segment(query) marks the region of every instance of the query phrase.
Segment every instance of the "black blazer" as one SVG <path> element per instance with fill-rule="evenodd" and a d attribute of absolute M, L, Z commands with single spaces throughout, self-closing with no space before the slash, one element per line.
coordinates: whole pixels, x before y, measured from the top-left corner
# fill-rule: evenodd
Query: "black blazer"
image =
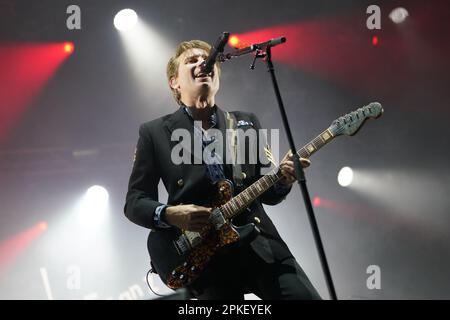
<path fill-rule="evenodd" d="M 180 128 L 187 129 L 193 137 L 193 122 L 183 109 L 179 108 L 176 112 L 145 123 L 140 126 L 134 162 L 130 178 L 124 211 L 129 220 L 141 226 L 160 232 L 165 230 L 155 226 L 154 221 L 155 208 L 163 204 L 158 201 L 158 185 L 161 178 L 168 193 L 168 205 L 189 204 L 206 205 L 213 189 L 208 179 L 205 164 L 185 164 L 175 165 L 171 160 L 172 149 L 179 141 L 171 141 L 171 135 L 174 130 Z M 284 200 L 287 194 L 277 194 L 272 187 L 257 199 L 247 210 L 232 221 L 237 225 L 242 225 L 248 223 L 255 223 L 261 231 L 261 237 L 257 237 L 251 244 L 254 249 L 264 260 L 271 262 L 275 259 L 281 259 L 292 256 L 287 246 L 280 236 L 273 223 L 264 210 L 262 204 L 275 205 Z M 245 130 L 252 126 L 256 129 L 262 128 L 255 114 L 240 112 L 233 112 L 237 121 L 242 120 L 239 128 Z M 242 169 L 246 177 L 243 182 L 245 187 L 260 178 L 261 164 L 242 164 Z M 217 129 L 220 129 L 225 137 L 226 122 L 224 112 L 216 106 L 217 124 Z M 232 180 L 232 167 L 224 164 L 225 174 L 228 179 Z"/>

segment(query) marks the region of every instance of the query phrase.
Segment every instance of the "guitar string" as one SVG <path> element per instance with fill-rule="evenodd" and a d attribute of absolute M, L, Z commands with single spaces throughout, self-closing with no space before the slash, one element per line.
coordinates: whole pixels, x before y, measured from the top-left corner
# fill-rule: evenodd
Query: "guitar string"
<path fill-rule="evenodd" d="M 243 200 L 244 205 L 239 205 L 238 200 L 236 204 L 239 209 L 234 212 L 233 208 L 230 208 L 231 205 L 226 206 L 238 197 L 242 198 L 241 195 L 245 192 L 250 193 L 248 190 L 254 191 L 255 189 L 254 185 L 261 182 L 258 179 L 256 182 L 245 189 L 240 193 L 231 199 L 226 203 L 220 206 L 219 208 L 223 208 L 223 207 L 227 206 L 227 208 L 231 209 L 231 215 L 224 210 L 222 210 L 227 218 L 231 218 L 244 209 L 252 202 L 282 178 L 277 176 L 278 172 L 275 172 L 275 168 L 274 173 L 269 174 L 277 179 L 273 182 L 271 178 L 270 184 L 272 184 L 267 188 L 263 186 L 265 190 L 262 192 L 256 191 L 257 196 L 254 196 L 252 201 L 247 201 L 244 196 L 244 202 Z M 327 128 L 327 129 L 310 141 L 307 145 L 314 144 L 315 148 L 314 152 L 318 151 L 321 148 L 330 141 L 325 140 L 320 136 L 331 128 Z M 341 134 L 345 129 L 342 125 L 338 130 L 335 130 L 335 135 L 334 133 L 333 138 Z M 319 146 L 319 149 L 314 142 L 316 139 L 321 139 L 323 144 Z M 303 147 L 296 152 L 300 157 L 302 149 L 307 153 L 306 149 L 307 148 Z M 310 157 L 313 154 L 309 153 Z"/>

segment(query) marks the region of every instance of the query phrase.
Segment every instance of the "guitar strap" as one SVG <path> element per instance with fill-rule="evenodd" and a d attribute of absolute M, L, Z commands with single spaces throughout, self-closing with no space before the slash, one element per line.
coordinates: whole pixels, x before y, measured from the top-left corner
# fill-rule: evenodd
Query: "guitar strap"
<path fill-rule="evenodd" d="M 233 181 L 236 187 L 243 187 L 243 174 L 241 165 L 238 161 L 237 157 L 238 151 L 238 137 L 236 129 L 237 129 L 237 123 L 236 118 L 234 114 L 230 112 L 226 112 L 226 129 L 230 130 L 231 132 L 230 146 L 232 159 L 232 163 Z"/>

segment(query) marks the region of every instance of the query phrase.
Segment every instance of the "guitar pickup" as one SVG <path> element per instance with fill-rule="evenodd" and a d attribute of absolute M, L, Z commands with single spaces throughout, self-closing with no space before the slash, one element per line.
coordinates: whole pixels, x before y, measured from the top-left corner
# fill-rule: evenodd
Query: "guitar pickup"
<path fill-rule="evenodd" d="M 219 208 L 215 208 L 217 209 L 214 209 L 210 217 L 210 220 L 211 222 L 214 226 L 216 230 L 217 230 L 221 229 L 223 225 L 225 225 L 227 222 L 224 217 L 222 213 Z"/>
<path fill-rule="evenodd" d="M 177 240 L 173 241 L 173 243 L 179 255 L 183 255 L 184 254 L 191 249 L 191 246 L 187 238 L 183 233 Z"/>

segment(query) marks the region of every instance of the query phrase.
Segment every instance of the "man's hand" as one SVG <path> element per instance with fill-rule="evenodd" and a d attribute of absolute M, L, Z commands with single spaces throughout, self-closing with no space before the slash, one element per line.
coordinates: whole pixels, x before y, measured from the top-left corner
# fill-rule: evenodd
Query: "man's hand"
<path fill-rule="evenodd" d="M 212 211 L 212 209 L 210 208 L 190 204 L 188 205 L 184 205 L 170 206 L 166 208 L 165 217 L 166 222 L 171 225 L 179 228 L 185 230 L 194 231 L 198 232 L 205 226 L 207 225 Z"/>
<path fill-rule="evenodd" d="M 285 156 L 281 162 L 279 167 L 283 176 L 279 181 L 282 184 L 287 186 L 291 186 L 296 180 L 294 165 L 293 159 L 293 155 L 291 151 L 289 151 Z M 304 158 L 300 158 L 300 162 L 301 162 L 303 168 L 305 168 L 309 167 L 311 163 L 309 159 Z"/>

